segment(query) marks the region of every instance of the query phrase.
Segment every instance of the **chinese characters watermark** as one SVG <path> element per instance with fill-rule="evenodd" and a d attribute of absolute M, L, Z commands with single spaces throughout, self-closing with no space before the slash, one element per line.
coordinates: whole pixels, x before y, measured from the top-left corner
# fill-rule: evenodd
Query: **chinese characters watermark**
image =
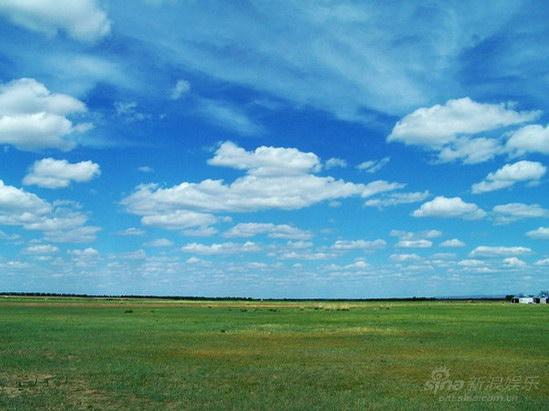
<path fill-rule="evenodd" d="M 432 370 L 430 379 L 425 382 L 424 386 L 424 390 L 439 396 L 439 401 L 494 401 L 509 402 L 518 400 L 516 393 L 535 390 L 539 388 L 539 376 L 531 376 L 517 375 L 492 377 L 484 376 L 475 376 L 468 379 L 452 379 L 450 375 L 450 370 L 446 367 L 438 367 Z"/>

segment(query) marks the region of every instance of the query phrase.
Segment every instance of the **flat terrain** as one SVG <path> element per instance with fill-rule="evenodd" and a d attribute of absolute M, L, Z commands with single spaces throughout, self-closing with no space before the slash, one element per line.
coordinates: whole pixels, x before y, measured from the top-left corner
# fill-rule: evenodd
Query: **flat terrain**
<path fill-rule="evenodd" d="M 549 305 L 514 305 L 498 302 L 207 302 L 122 299 L 34 298 L 0 297 L 0 409 L 281 409 L 396 409 L 549 409 Z"/>

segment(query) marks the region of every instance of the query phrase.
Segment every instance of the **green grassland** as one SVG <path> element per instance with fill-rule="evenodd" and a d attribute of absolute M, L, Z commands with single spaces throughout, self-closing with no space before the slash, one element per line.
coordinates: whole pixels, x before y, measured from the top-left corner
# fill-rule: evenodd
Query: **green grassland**
<path fill-rule="evenodd" d="M 278 409 L 283 410 L 340 409 L 548 409 L 549 399 L 549 305 L 513 305 L 501 302 L 331 302 L 168 301 L 164 300 L 0 297 L 0 409 L 175 409 Z M 447 382 L 432 390 L 432 371 L 438 368 Z"/>

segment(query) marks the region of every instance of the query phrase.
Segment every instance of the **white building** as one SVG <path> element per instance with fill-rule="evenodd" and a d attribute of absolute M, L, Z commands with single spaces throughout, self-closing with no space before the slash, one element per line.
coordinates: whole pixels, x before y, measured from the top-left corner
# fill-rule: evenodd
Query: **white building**
<path fill-rule="evenodd" d="M 532 297 L 514 297 L 511 301 L 512 303 L 529 304 L 534 304 L 534 298 Z"/>

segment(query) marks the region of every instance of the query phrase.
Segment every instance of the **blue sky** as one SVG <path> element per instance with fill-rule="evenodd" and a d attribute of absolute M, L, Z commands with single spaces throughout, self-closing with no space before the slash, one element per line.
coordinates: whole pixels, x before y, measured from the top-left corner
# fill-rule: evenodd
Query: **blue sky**
<path fill-rule="evenodd" d="M 131 2 L 79 0 L 3 1 L 0 6 L 0 289 L 6 291 L 270 297 L 338 297 L 449 296 L 535 292 L 547 288 L 549 276 L 549 194 L 547 160 L 549 153 L 549 7 L 526 1 L 463 2 L 285 2 L 239 2 L 146 0 Z"/>

